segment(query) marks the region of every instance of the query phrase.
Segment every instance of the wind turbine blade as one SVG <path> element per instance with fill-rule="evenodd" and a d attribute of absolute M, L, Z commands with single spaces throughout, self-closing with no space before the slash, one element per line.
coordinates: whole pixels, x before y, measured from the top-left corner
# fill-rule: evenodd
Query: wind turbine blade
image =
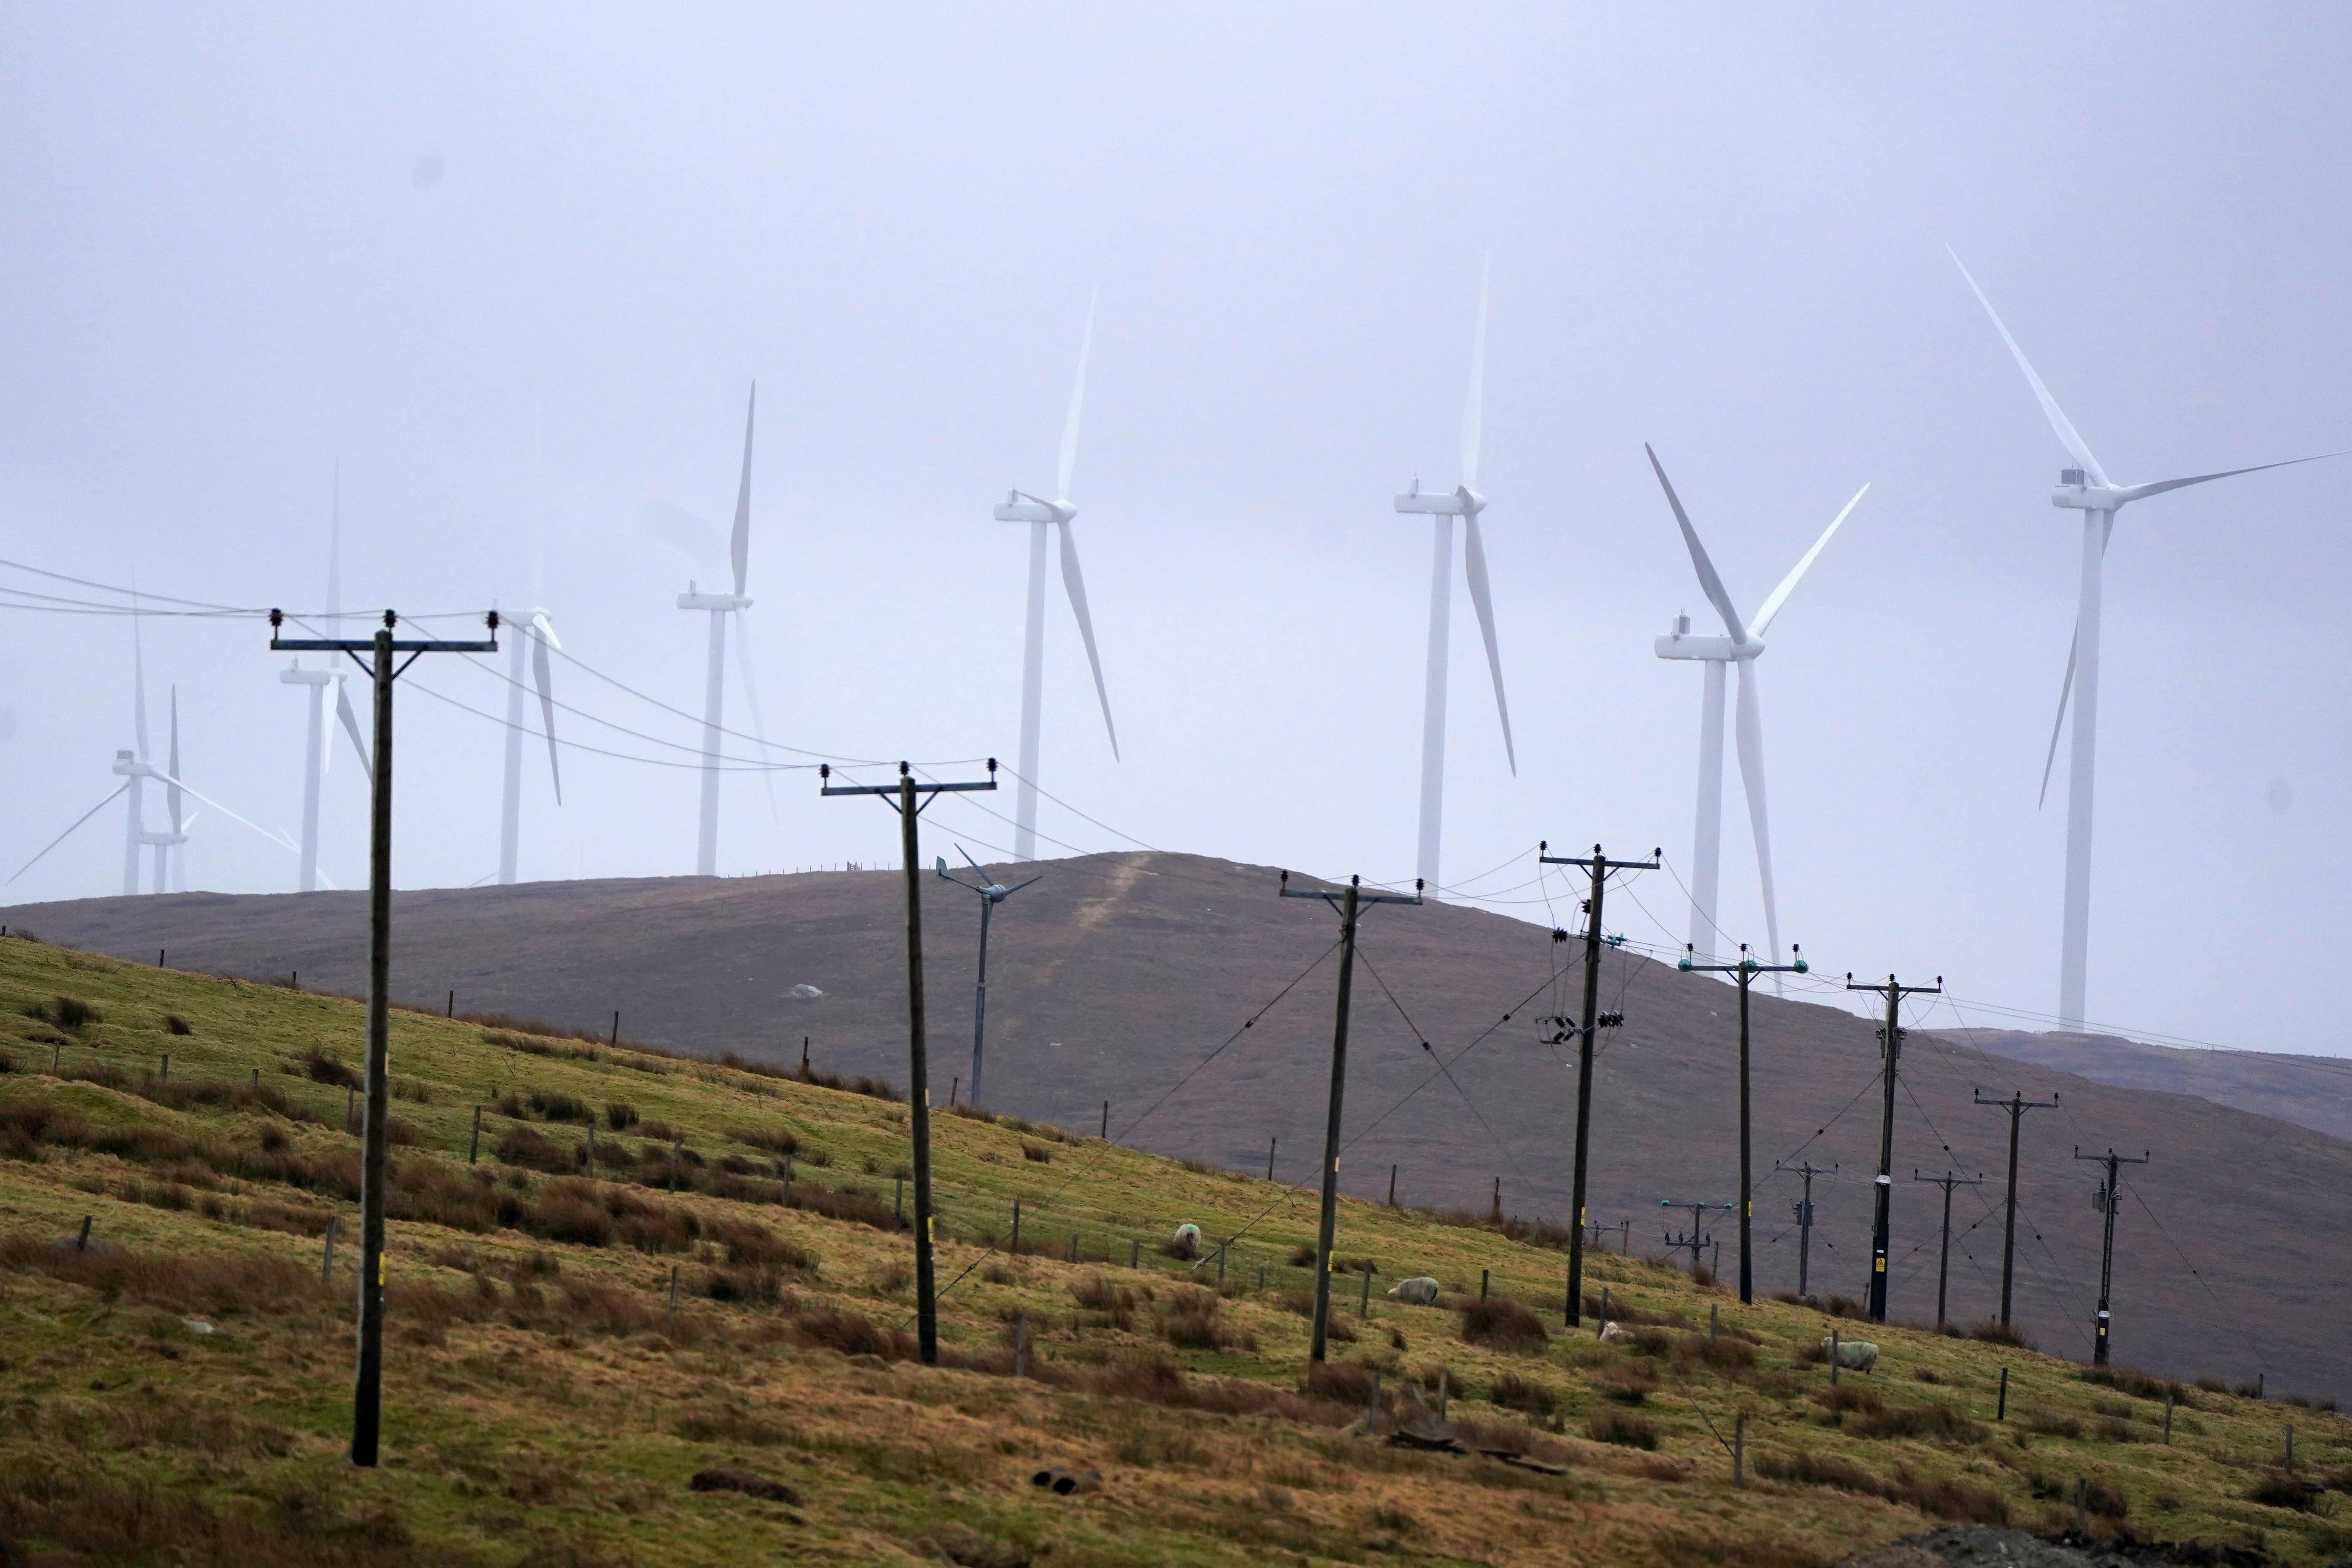
<path fill-rule="evenodd" d="M 1025 879 L 1007 889 L 1006 897 L 1043 879 L 1042 874 Z"/>
<path fill-rule="evenodd" d="M 756 660 L 752 652 L 749 621 L 740 610 L 735 613 L 736 628 L 735 647 L 740 675 L 752 719 L 752 732 L 761 745 L 760 762 L 767 763 L 765 723 L 755 673 Z M 772 823 L 779 821 L 773 769 L 762 768 L 761 777 L 771 812 Z"/>
<path fill-rule="evenodd" d="M 1082 413 L 1099 289 L 1098 284 L 1091 292 L 1076 374 L 1060 446 L 1057 467 L 1056 502 L 1066 505 L 1068 501 L 1080 429 Z"/>
<path fill-rule="evenodd" d="M 1704 593 L 1717 610 L 1735 644 L 1744 645 L 1748 639 L 1745 621 L 1739 616 L 1716 569 L 1696 532 L 1676 493 L 1652 448 L 1645 443 L 1645 450 L 1671 506 L 1687 546 Z"/>
<path fill-rule="evenodd" d="M 546 740 L 554 795 L 559 807 L 562 803 L 557 741 L 554 733 L 554 711 L 547 637 L 539 634 L 539 628 L 544 625 L 543 617 L 534 617 L 533 633 L 531 637 L 533 676 L 542 712 L 543 733 Z"/>
<path fill-rule="evenodd" d="M 337 688 L 337 711 L 339 720 L 356 753 L 364 776 L 373 784 L 373 771 L 368 750 L 347 690 L 340 681 Z"/>
<path fill-rule="evenodd" d="M 973 869 L 982 869 L 980 863 L 976 861 L 961 845 L 958 843 L 956 847 L 960 854 Z"/>
<path fill-rule="evenodd" d="M 2046 800 L 2047 790 L 2054 764 L 2055 752 L 2065 719 L 2076 667 L 2078 627 L 2075 635 L 2070 637 L 2069 650 L 2061 695 L 2047 752 L 2040 792 L 2037 797 L 2037 810 Z"/>
<path fill-rule="evenodd" d="M 1477 488 L 1482 446 L 1483 422 L 1483 388 L 1487 330 L 1491 254 L 1482 262 L 1482 278 L 1469 384 L 1463 418 L 1460 447 L 1462 485 L 1474 490 Z"/>
<path fill-rule="evenodd" d="M 1516 777 L 1516 758 L 1501 669 L 1486 562 L 1478 513 L 1465 510 L 1462 515 L 1465 529 L 1465 572 L 1469 592 L 1476 614 L 1486 650 L 1511 771 Z"/>
<path fill-rule="evenodd" d="M 755 381 L 751 387 L 747 410 L 743 456 L 738 499 L 730 542 L 730 554 L 736 596 L 742 596 L 746 592 L 754 419 L 756 412 L 756 384 Z"/>
<path fill-rule="evenodd" d="M 274 844 L 299 853 L 299 845 L 282 835 L 262 827 L 218 803 L 173 776 L 157 770 L 157 773 L 167 785 L 182 789 L 205 805 L 215 809 Z"/>
<path fill-rule="evenodd" d="M 330 548 L 328 569 L 326 616 L 331 627 L 330 637 L 337 635 L 331 628 L 340 621 L 341 604 L 341 586 L 340 530 L 340 456 L 335 458 L 331 519 Z"/>
<path fill-rule="evenodd" d="M 139 761 L 146 762 L 150 752 L 143 684 L 143 641 L 137 599 L 134 571 L 132 626 L 134 637 L 134 703 L 135 738 Z"/>
<path fill-rule="evenodd" d="M 2125 487 L 2120 493 L 2124 503 L 2150 496 L 2227 478 L 2352 454 L 2340 450 L 2333 452 L 2230 470 Z"/>
<path fill-rule="evenodd" d="M 180 752 L 176 702 L 176 683 L 170 689 L 169 731 L 169 768 L 173 776 L 180 773 Z M 174 835 L 184 833 L 183 805 L 180 787 L 176 784 L 167 786 L 167 809 Z"/>
<path fill-rule="evenodd" d="M 1755 659 L 1740 661 L 1735 727 L 1738 762 L 1751 821 L 1751 832 L 1758 857 L 1760 889 L 1765 914 L 1770 963 L 1779 963 L 1776 896 L 1770 851 L 1768 805 L 1761 733 L 1759 677 Z"/>
<path fill-rule="evenodd" d="M 1118 747 L 1078 559 L 1069 522 L 1060 525 L 1060 555 L 1063 579 L 1087 654 L 1115 760 L 1119 758 Z"/>
<path fill-rule="evenodd" d="M 1801 559 L 1769 595 L 1748 629 L 1750 637 L 1761 637 L 1809 568 L 1870 487 L 1866 482 L 1845 506 Z"/>
<path fill-rule="evenodd" d="M 2084 440 L 2037 374 L 1980 288 L 1949 246 L 1947 250 L 1993 322 L 2028 381 L 2059 440 L 2095 484 L 2105 488 L 2109 480 Z"/>
<path fill-rule="evenodd" d="M 92 817 L 129 789 L 131 781 L 127 780 L 78 819 L 16 872 L 2 886 L 11 884 Z"/>

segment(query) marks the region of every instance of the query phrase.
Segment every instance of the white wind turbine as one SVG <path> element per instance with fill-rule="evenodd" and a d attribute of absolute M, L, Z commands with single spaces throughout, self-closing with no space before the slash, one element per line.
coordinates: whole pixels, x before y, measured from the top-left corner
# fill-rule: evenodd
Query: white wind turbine
<path fill-rule="evenodd" d="M 509 639 L 509 692 L 507 705 L 499 884 L 510 885 L 517 881 L 524 727 L 525 661 L 528 646 L 532 682 L 539 697 L 556 804 L 562 805 L 562 787 L 554 724 L 549 647 L 562 650 L 547 612 L 533 607 L 522 618 L 505 622 L 517 635 Z"/>
<path fill-rule="evenodd" d="M 1030 523 L 1022 708 L 1013 860 L 1025 862 L 1035 859 L 1044 637 L 1047 534 L 1058 528 L 1061 574 L 1091 668 L 1114 759 L 1118 759 L 1118 747 L 1077 553 L 1070 526 L 1077 512 L 1069 500 L 1099 289 L 1090 299 L 1076 379 L 1059 448 L 1055 499 L 1050 502 L 1013 489 L 992 510 L 995 521 Z"/>
<path fill-rule="evenodd" d="M 720 749 L 723 715 L 727 616 L 747 610 L 754 601 L 746 595 L 753 430 L 756 412 L 756 383 L 752 384 L 748 403 L 742 463 L 730 548 L 734 587 L 732 594 L 703 594 L 695 582 L 675 601 L 679 608 L 709 612 L 709 625 L 697 868 L 698 875 L 716 876 Z M 747 699 L 753 709 L 754 733 L 763 735 L 748 650 L 738 647 Z M 548 724 L 551 768 L 554 756 L 551 699 L 542 672 L 541 690 Z M 534 640 L 535 656 L 541 672 L 545 668 L 545 644 Z"/>
<path fill-rule="evenodd" d="M 1430 890 L 1438 891 L 1444 787 L 1454 522 L 1458 516 L 1464 524 L 1465 581 L 1481 629 L 1509 765 L 1516 777 L 1516 759 L 1500 665 L 1486 561 L 1478 519 L 1487 500 L 1476 489 L 1482 441 L 1484 367 L 1488 307 L 1488 279 L 1483 270 L 1470 379 L 1462 423 L 1460 444 L 1461 481 L 1452 492 L 1422 492 L 1416 474 L 1412 490 L 1394 496 L 1396 511 L 1434 516 L 1430 616 L 1425 680 L 1417 875 Z"/>
<path fill-rule="evenodd" d="M 1863 485 L 1767 599 L 1753 620 L 1743 622 L 1654 450 L 1644 447 L 1675 517 L 1704 594 L 1723 621 L 1726 636 L 1692 636 L 1687 616 L 1678 616 L 1673 633 L 1657 637 L 1654 649 L 1660 658 L 1703 661 L 1705 668 L 1697 793 L 1692 865 L 1690 944 L 1703 962 L 1713 962 L 1716 948 L 1722 805 L 1725 668 L 1736 663 L 1739 671 L 1735 731 L 1740 773 L 1748 800 L 1758 863 L 1770 963 L 1779 964 L 1776 894 L 1771 860 L 1757 659 L 1765 648 L 1762 637 L 1801 579 L 1869 488 Z"/>
<path fill-rule="evenodd" d="M 335 688 L 338 718 L 356 753 L 363 774 L 371 773 L 369 755 L 346 686 L 347 672 L 334 668 L 304 668 L 298 655 L 279 675 L 280 683 L 305 688 L 309 691 L 302 829 L 299 850 L 299 890 L 316 891 L 321 879 L 319 864 L 321 786 L 330 766 L 331 750 L 326 740 L 324 721 L 325 691 L 330 683 Z M 340 461 L 336 464 L 332 497 L 325 620 L 330 637 L 337 635 L 341 616 L 340 532 Z"/>
<path fill-rule="evenodd" d="M 180 855 L 194 816 L 183 817 L 183 794 L 192 796 L 283 848 L 298 849 L 291 840 L 268 831 L 195 790 L 180 776 L 180 755 L 175 685 L 171 689 L 168 767 L 159 769 L 149 759 L 143 679 L 143 647 L 134 615 L 134 731 L 136 750 L 118 750 L 111 771 L 127 780 L 118 794 L 128 792 L 123 893 L 137 894 L 142 847 L 153 847 L 150 891 L 159 894 L 184 885 L 184 869 Z M 147 830 L 143 817 L 143 784 L 152 779 L 163 786 L 170 829 L 163 831 Z"/>
<path fill-rule="evenodd" d="M 2018 363 L 2060 442 L 2078 466 L 2063 469 L 2051 497 L 2053 506 L 2083 512 L 2078 611 L 2042 783 L 2044 797 L 2060 730 L 2063 727 L 2070 696 L 2074 712 L 2071 749 L 2060 986 L 2060 1028 L 2077 1032 L 2084 1027 L 2087 978 L 2087 950 L 2104 556 L 2117 510 L 2137 500 L 2209 481 L 2347 454 L 2341 451 L 2137 485 L 2114 484 L 2048 390 L 1971 275 L 1954 253 L 1952 258 Z"/>

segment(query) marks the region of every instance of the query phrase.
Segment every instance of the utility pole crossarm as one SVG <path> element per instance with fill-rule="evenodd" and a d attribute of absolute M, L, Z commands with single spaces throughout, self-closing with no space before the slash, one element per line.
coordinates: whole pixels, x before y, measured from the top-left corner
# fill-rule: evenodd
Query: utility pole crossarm
<path fill-rule="evenodd" d="M 1355 902 L 1360 906 L 1383 904 L 1421 905 L 1425 901 L 1420 891 L 1411 895 L 1373 893 L 1361 891 L 1360 878 L 1350 880 L 1355 893 Z M 1289 885 L 1289 873 L 1286 869 L 1280 872 L 1281 883 L 1278 896 L 1285 898 L 1315 899 L 1336 904 L 1340 895 L 1323 889 L 1292 889 Z"/>

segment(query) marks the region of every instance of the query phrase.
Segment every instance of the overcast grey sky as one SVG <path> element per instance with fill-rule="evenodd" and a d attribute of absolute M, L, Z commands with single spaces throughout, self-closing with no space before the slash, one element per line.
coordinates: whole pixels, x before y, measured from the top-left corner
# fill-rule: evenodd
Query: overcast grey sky
<path fill-rule="evenodd" d="M 1126 760 L 1112 762 L 1059 584 L 1048 616 L 1045 785 L 1109 826 L 1156 846 L 1390 880 L 1412 875 L 1428 531 L 1389 507 L 1410 476 L 1451 487 L 1481 256 L 1493 253 L 1485 517 L 1520 768 L 1507 770 L 1467 599 L 1456 601 L 1445 870 L 1530 918 L 1535 841 L 1689 857 L 1700 672 L 1650 652 L 1677 610 L 1715 629 L 1641 451 L 1655 442 L 1743 609 L 1757 604 L 1860 482 L 1874 487 L 1779 620 L 1760 671 L 1783 930 L 1828 970 L 1948 975 L 1960 995 L 2054 1012 L 2064 774 L 2034 804 L 2074 606 L 2078 521 L 2046 500 L 2063 454 L 1943 247 L 1964 257 L 2110 471 L 2148 479 L 2352 447 L 2346 386 L 2352 12 L 2034 5 L 1954 8 L 847 7 L 45 7 L 0 10 L 0 504 L 9 560 L 212 601 L 319 605 L 332 467 L 342 461 L 348 605 L 429 611 L 543 602 L 581 659 L 687 710 L 699 709 L 704 622 L 670 603 L 701 566 L 665 537 L 730 516 L 746 385 L 761 384 L 750 582 L 762 699 L 775 739 L 845 756 L 951 759 L 1015 752 L 1024 541 L 987 510 L 1008 485 L 1047 490 L 1089 288 L 1102 289 L 1076 524 Z M 2089 1015 L 2097 1021 L 2254 1047 L 2339 1050 L 2332 961 L 2347 920 L 2345 464 L 2245 478 L 2133 507 L 2110 552 Z M 131 725 L 127 621 L 0 614 L 0 736 L 10 869 L 104 795 Z M 188 780 L 265 825 L 299 826 L 302 710 L 252 622 L 148 622 L 150 700 L 179 683 Z M 398 881 L 465 885 L 496 868 L 499 730 L 424 692 L 502 710 L 492 676 L 439 658 L 411 672 L 401 706 Z M 694 773 L 570 752 L 559 812 L 539 758 L 524 799 L 526 877 L 679 874 L 693 865 Z M 728 778 L 720 867 L 734 873 L 895 856 L 894 821 L 791 774 Z M 7 890 L 13 901 L 115 891 L 121 857 L 118 805 Z M 290 889 L 293 858 L 211 812 L 187 856 L 192 887 Z M 1735 773 L 1727 793 L 1723 924 L 1762 941 L 1756 877 Z M 365 875 L 362 785 L 343 765 L 328 783 L 326 869 L 346 887 Z M 558 666 L 560 697 L 687 746 L 696 728 Z M 1680 942 L 1686 906 L 1663 872 L 1612 909 L 1636 940 Z M 1010 829 L 960 802 L 934 820 L 985 858 Z M 1090 851 L 1126 841 L 1049 807 L 1044 831 Z M 565 717 L 566 739 L 685 759 Z"/>

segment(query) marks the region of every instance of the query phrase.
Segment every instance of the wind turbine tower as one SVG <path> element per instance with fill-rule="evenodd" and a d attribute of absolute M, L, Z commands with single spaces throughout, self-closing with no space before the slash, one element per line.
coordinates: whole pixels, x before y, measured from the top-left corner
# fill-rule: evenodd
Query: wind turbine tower
<path fill-rule="evenodd" d="M 299 891 L 316 891 L 320 884 L 319 856 L 321 787 L 331 760 L 326 740 L 324 716 L 326 688 L 335 687 L 338 719 L 356 752 L 363 775 L 370 771 L 369 756 L 345 686 L 347 672 L 324 668 L 304 669 L 298 655 L 278 677 L 281 683 L 304 688 L 309 691 L 302 827 L 299 853 Z M 340 462 L 336 464 L 331 512 L 325 621 L 332 637 L 341 618 L 340 528 Z"/>
<path fill-rule="evenodd" d="M 1516 777 L 1516 761 L 1502 678 L 1486 556 L 1478 518 L 1488 502 L 1476 488 L 1482 440 L 1484 366 L 1488 306 L 1488 278 L 1483 270 L 1470 378 L 1462 423 L 1460 447 L 1461 481 L 1452 492 L 1422 492 L 1417 475 L 1411 490 L 1393 497 L 1397 512 L 1432 515 L 1433 520 L 1430 616 L 1425 679 L 1417 877 L 1433 894 L 1442 889 L 1439 873 L 1443 806 L 1454 519 L 1464 523 L 1465 578 L 1482 634 L 1509 765 Z"/>
<path fill-rule="evenodd" d="M 518 621 L 507 623 L 519 634 L 509 639 L 509 694 L 507 707 L 499 884 L 510 885 L 517 881 L 522 763 L 526 647 L 530 649 L 530 671 L 540 702 L 556 804 L 562 805 L 561 776 L 554 727 L 549 647 L 562 650 L 546 611 L 534 607 Z"/>
<path fill-rule="evenodd" d="M 2083 513 L 2077 618 L 2043 775 L 2043 796 L 2071 695 L 2074 715 L 2072 732 L 2060 980 L 2060 1028 L 2079 1033 L 2084 1023 L 2104 557 L 2118 510 L 2137 500 L 2218 479 L 2347 454 L 2342 451 L 2132 486 L 2114 483 L 2042 382 L 1971 275 L 1954 253 L 1953 259 L 2013 356 L 2062 446 L 2077 465 L 2062 470 L 2051 498 L 2053 506 Z"/>
<path fill-rule="evenodd" d="M 1070 526 L 1077 512 L 1068 500 L 1080 427 L 1098 290 L 1090 299 L 1075 384 L 1059 449 L 1055 499 L 1052 502 L 1013 489 L 992 510 L 995 521 L 1030 523 L 1021 726 L 1013 859 L 1022 863 L 1036 858 L 1037 779 L 1039 765 L 1047 536 L 1058 529 L 1061 574 L 1089 661 L 1114 759 L 1119 754 L 1080 565 Z"/>
<path fill-rule="evenodd" d="M 680 609 L 709 611 L 709 624 L 697 867 L 698 875 L 716 876 L 720 742 L 722 732 L 727 616 L 749 608 L 754 601 L 746 595 L 753 428 L 756 411 L 756 383 L 752 384 L 748 403 L 742 463 L 730 544 L 734 593 L 703 594 L 695 583 L 675 601 Z M 519 712 L 520 684 L 510 695 L 510 712 Z M 510 741 L 510 758 L 519 769 L 519 742 Z M 503 850 L 501 880 L 511 879 Z M 554 762 L 550 714 L 551 765 Z M 545 653 L 541 647 L 536 655 L 543 667 Z"/>
<path fill-rule="evenodd" d="M 1644 448 L 1672 509 L 1703 591 L 1721 619 L 1726 636 L 1693 636 L 1687 616 L 1678 616 L 1672 633 L 1657 637 L 1654 647 L 1658 658 L 1702 661 L 1705 674 L 1691 885 L 1692 914 L 1688 943 L 1703 962 L 1713 963 L 1717 940 L 1722 799 L 1726 668 L 1736 664 L 1739 671 L 1735 731 L 1741 776 L 1749 808 L 1771 963 L 1778 965 L 1777 915 L 1761 735 L 1760 696 L 1756 661 L 1764 649 L 1764 634 L 1810 567 L 1870 487 L 1862 487 L 1765 602 L 1752 622 L 1743 622 L 1654 450 Z"/>

